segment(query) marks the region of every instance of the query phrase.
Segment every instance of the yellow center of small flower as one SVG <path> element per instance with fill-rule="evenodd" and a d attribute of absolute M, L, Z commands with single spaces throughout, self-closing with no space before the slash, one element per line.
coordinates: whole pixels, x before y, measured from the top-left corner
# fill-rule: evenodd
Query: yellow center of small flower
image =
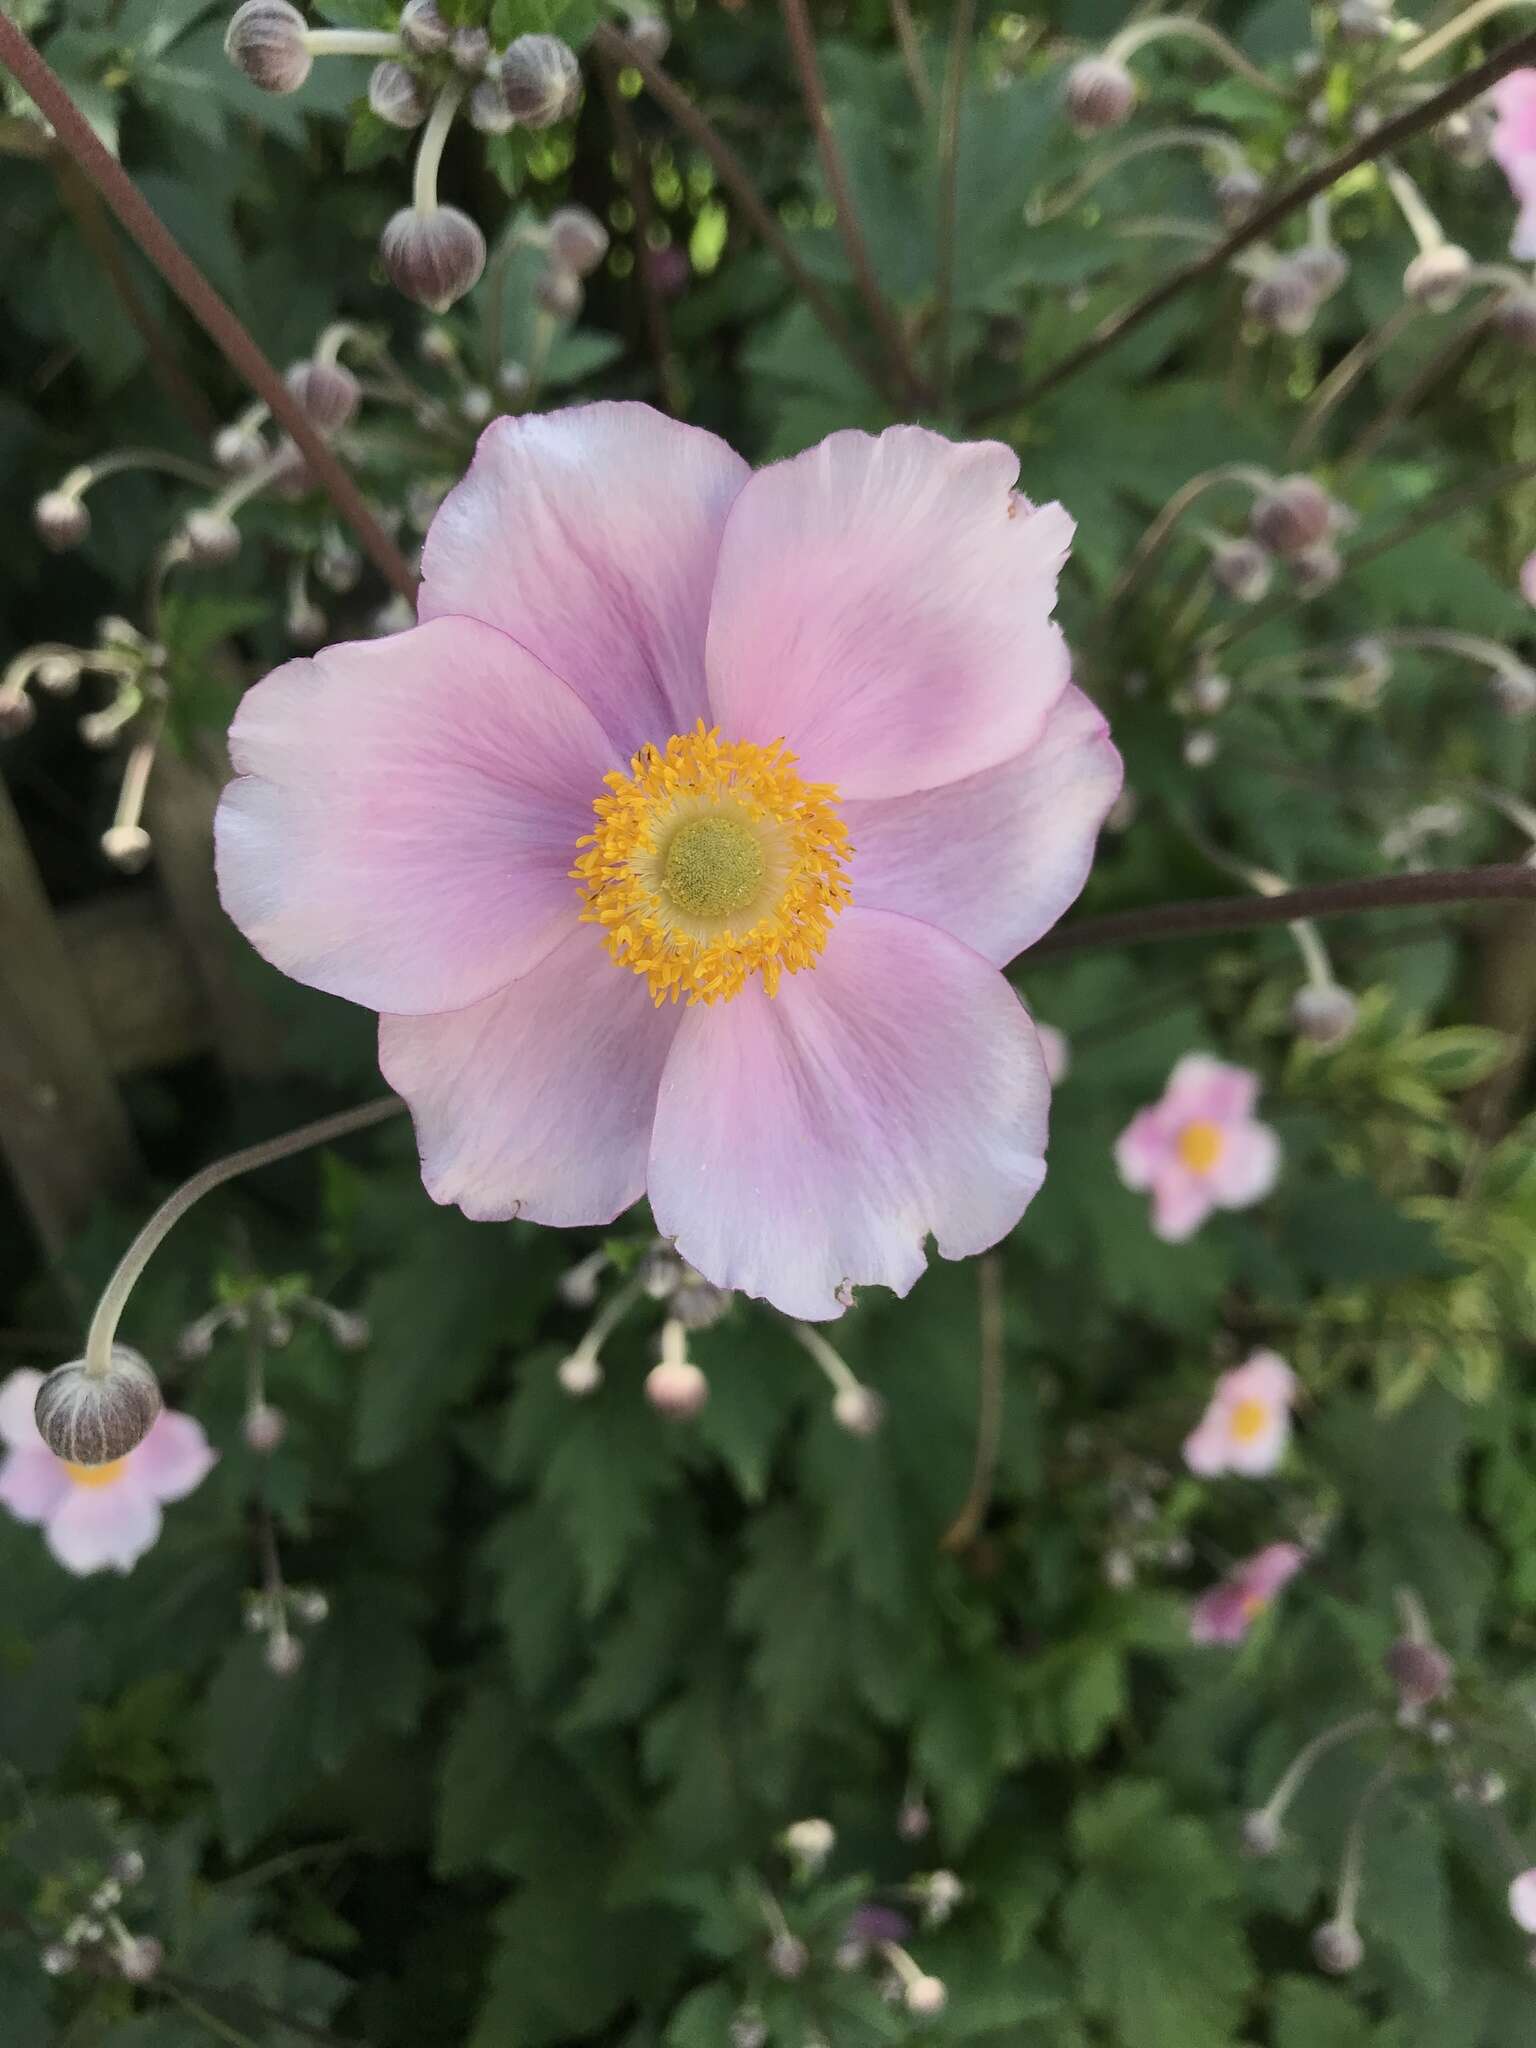
<path fill-rule="evenodd" d="M 121 1474 L 126 1463 L 125 1457 L 103 1463 L 90 1465 L 61 1461 L 68 1476 L 74 1484 L 90 1489 L 100 1488 L 114 1483 Z"/>
<path fill-rule="evenodd" d="M 1269 1595 L 1251 1591 L 1241 1595 L 1239 1603 L 1239 1611 L 1246 1620 L 1253 1620 L 1265 1611 L 1269 1604 Z"/>
<path fill-rule="evenodd" d="M 1197 1120 L 1184 1126 L 1177 1136 L 1176 1147 L 1178 1156 L 1184 1165 L 1198 1173 L 1206 1173 L 1212 1170 L 1220 1158 L 1225 1146 L 1225 1137 L 1221 1127 L 1211 1121 Z"/>
<path fill-rule="evenodd" d="M 832 786 L 802 781 L 781 741 L 768 746 L 722 740 L 701 721 L 694 731 L 638 752 L 627 774 L 616 771 L 605 778 L 608 793 L 595 799 L 596 830 L 580 839 L 573 875 L 586 899 L 582 918 L 603 925 L 605 942 L 614 961 L 648 978 L 654 1002 L 729 1000 L 759 974 L 766 994 L 774 995 L 781 975 L 811 968 L 824 947 L 833 921 L 852 898 L 845 867 L 850 851 Z"/>
<path fill-rule="evenodd" d="M 1269 1420 L 1269 1410 L 1263 1402 L 1253 1397 L 1238 1400 L 1231 1411 L 1229 1427 L 1231 1435 L 1237 1442 L 1246 1444 L 1255 1440 L 1265 1429 Z"/>

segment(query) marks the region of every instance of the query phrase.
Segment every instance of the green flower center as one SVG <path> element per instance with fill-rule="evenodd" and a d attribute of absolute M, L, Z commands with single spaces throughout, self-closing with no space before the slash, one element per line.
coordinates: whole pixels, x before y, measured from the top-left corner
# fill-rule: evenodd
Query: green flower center
<path fill-rule="evenodd" d="M 731 915 L 752 903 L 761 889 L 766 868 L 761 840 L 743 818 L 717 814 L 695 818 L 678 827 L 667 848 L 662 877 L 665 892 L 679 908 L 692 917 L 710 919 Z"/>

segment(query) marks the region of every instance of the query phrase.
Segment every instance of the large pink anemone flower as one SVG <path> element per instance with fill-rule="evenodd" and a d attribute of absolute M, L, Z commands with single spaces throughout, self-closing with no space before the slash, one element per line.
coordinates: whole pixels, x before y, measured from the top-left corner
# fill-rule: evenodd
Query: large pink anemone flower
<path fill-rule="evenodd" d="M 634 403 L 604 403 L 493 423 L 427 536 L 418 627 L 289 663 L 246 695 L 230 736 L 237 771 L 218 813 L 219 874 L 225 906 L 262 954 L 299 980 L 381 1011 L 380 1066 L 412 1108 L 428 1192 L 475 1218 L 598 1225 L 648 1194 L 658 1228 L 705 1277 L 811 1319 L 836 1316 L 860 1283 L 907 1291 L 923 1271 L 928 1233 L 946 1258 L 977 1254 L 1011 1229 L 1043 1179 L 1049 1087 L 1033 1025 L 1000 969 L 1049 928 L 1079 893 L 1122 772 L 1102 717 L 1070 682 L 1067 650 L 1050 616 L 1072 522 L 1016 494 L 1017 457 L 998 443 L 957 445 L 921 428 L 842 434 L 755 475 L 721 440 Z"/>
<path fill-rule="evenodd" d="M 1490 139 L 1490 151 L 1507 176 L 1513 195 L 1521 208 L 1512 237 L 1511 252 L 1518 260 L 1536 260 L 1536 69 L 1527 67 L 1510 72 L 1491 88 L 1488 96 L 1498 115 Z"/>

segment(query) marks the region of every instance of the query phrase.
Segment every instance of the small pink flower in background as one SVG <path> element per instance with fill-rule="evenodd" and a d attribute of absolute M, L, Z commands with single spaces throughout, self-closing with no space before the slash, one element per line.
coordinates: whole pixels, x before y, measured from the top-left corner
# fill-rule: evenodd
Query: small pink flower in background
<path fill-rule="evenodd" d="M 1195 1643 L 1233 1645 L 1243 1640 L 1254 1620 L 1268 1608 L 1276 1596 L 1305 1564 L 1308 1553 L 1295 1543 L 1281 1542 L 1267 1546 L 1238 1565 L 1226 1579 L 1196 1600 L 1190 1616 L 1190 1636 Z"/>
<path fill-rule="evenodd" d="M 267 959 L 298 979 L 381 1012 L 380 1066 L 412 1108 L 428 1192 L 477 1219 L 595 1226 L 648 1194 L 658 1228 L 705 1278 L 812 1320 L 839 1315 L 857 1284 L 908 1291 L 924 1269 L 927 1234 L 946 1258 L 979 1253 L 1011 1229 L 1043 1180 L 1049 1086 L 1034 1029 L 1001 969 L 1052 926 L 1080 891 L 1122 771 L 1101 716 L 1070 680 L 1068 653 L 1050 614 L 1072 531 L 1066 512 L 1017 495 L 1018 457 L 998 443 L 956 444 L 919 427 L 844 433 L 755 475 L 720 439 L 636 404 L 605 403 L 494 422 L 426 537 L 419 627 L 291 663 L 246 694 L 230 736 L 238 776 L 219 806 L 217 864 L 225 909 Z"/>
<path fill-rule="evenodd" d="M 1511 1883 L 1508 1894 L 1509 1911 L 1516 1924 L 1525 1932 L 1536 1934 L 1536 1866 L 1521 1872 Z"/>
<path fill-rule="evenodd" d="M 1505 173 L 1521 210 L 1511 241 L 1511 254 L 1520 260 L 1536 260 L 1536 69 L 1524 68 L 1510 72 L 1490 89 L 1489 95 L 1498 115 L 1490 140 L 1490 151 Z"/>
<path fill-rule="evenodd" d="M 1047 1076 L 1053 1086 L 1065 1079 L 1071 1067 L 1071 1049 L 1069 1040 L 1060 1029 L 1036 1019 L 1036 1029 Z"/>
<path fill-rule="evenodd" d="M 200 1424 L 189 1416 L 163 1409 L 143 1441 L 123 1458 L 101 1466 L 77 1466 L 56 1458 L 44 1443 L 33 1421 L 33 1408 L 43 1373 L 19 1369 L 0 1384 L 0 1503 L 20 1522 L 41 1526 L 48 1546 L 61 1565 L 80 1576 L 111 1568 L 125 1574 L 157 1541 L 162 1525 L 161 1503 L 182 1499 L 199 1487 L 217 1459 Z"/>
<path fill-rule="evenodd" d="M 1520 575 L 1520 585 L 1523 595 L 1529 603 L 1536 605 L 1536 552 L 1533 552 L 1523 564 Z"/>
<path fill-rule="evenodd" d="M 1213 1209 L 1242 1209 L 1262 1199 L 1273 1188 L 1280 1165 L 1280 1145 L 1273 1130 L 1253 1118 L 1260 1085 L 1257 1074 L 1202 1054 L 1188 1054 L 1176 1064 L 1160 1101 L 1140 1111 L 1117 1140 L 1114 1157 L 1122 1181 L 1129 1189 L 1153 1193 L 1153 1232 L 1167 1242 L 1182 1242 L 1194 1234 Z"/>
<path fill-rule="evenodd" d="M 1274 1351 L 1258 1350 L 1241 1366 L 1222 1375 L 1200 1422 L 1184 1443 L 1183 1454 L 1188 1469 L 1205 1478 L 1231 1471 L 1246 1476 L 1263 1476 L 1278 1468 L 1289 1440 L 1296 1383 L 1292 1369 Z"/>

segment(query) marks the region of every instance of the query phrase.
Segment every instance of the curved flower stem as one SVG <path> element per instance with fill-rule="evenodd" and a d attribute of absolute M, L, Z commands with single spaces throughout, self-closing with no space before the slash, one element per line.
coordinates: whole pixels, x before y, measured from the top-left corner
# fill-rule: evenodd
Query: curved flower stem
<path fill-rule="evenodd" d="M 1054 390 L 1094 362 L 1192 286 L 1219 273 L 1240 252 L 1268 236 L 1278 223 L 1338 182 L 1346 173 L 1391 151 L 1481 95 L 1508 72 L 1536 61 L 1536 32 L 1523 35 L 1416 106 L 1402 112 L 1276 194 L 1207 253 L 1174 272 L 1130 304 L 1107 316 L 1081 345 L 1007 399 L 989 401 L 968 414 L 966 424 L 973 426 L 1012 415 Z"/>
<path fill-rule="evenodd" d="M 804 266 L 775 215 L 738 156 L 667 71 L 606 22 L 593 33 L 592 47 L 639 73 L 652 96 L 676 125 L 709 159 L 721 181 L 761 241 L 771 251 L 829 337 L 861 379 L 877 391 L 885 389 L 882 375 L 864 356 L 835 302 Z"/>
<path fill-rule="evenodd" d="M 1336 365 L 1315 391 L 1289 445 L 1288 460 L 1298 460 L 1315 440 L 1320 429 L 1362 375 L 1391 348 L 1424 309 L 1412 301 L 1406 301 L 1376 328 L 1370 329 Z"/>
<path fill-rule="evenodd" d="M 122 473 L 147 471 L 161 473 L 208 488 L 217 488 L 224 478 L 206 466 L 169 452 L 140 448 L 130 448 L 117 451 L 71 470 L 59 483 L 58 490 L 77 499 L 101 482 Z"/>
<path fill-rule="evenodd" d="M 146 256 L 228 360 L 266 404 L 300 448 L 316 477 L 381 574 L 399 593 L 414 601 L 416 579 L 398 549 L 381 527 L 355 483 L 238 318 L 174 238 L 85 120 L 66 88 L 15 22 L 0 12 L 0 59 L 51 123 L 58 138 Z"/>
<path fill-rule="evenodd" d="M 1536 868 L 1512 863 L 1320 884 L 1269 896 L 1199 899 L 1082 919 L 1049 933 L 1030 949 L 1030 958 L 1220 934 L 1313 918 L 1487 901 L 1536 901 Z"/>
<path fill-rule="evenodd" d="M 951 333 L 953 310 L 959 151 L 964 90 L 974 31 L 974 0 L 956 0 L 939 122 L 939 190 L 934 351 L 934 376 L 939 404 L 947 410 L 952 390 Z"/>
<path fill-rule="evenodd" d="M 1380 1724 L 1383 1718 L 1377 1711 L 1364 1711 L 1333 1725 L 1312 1738 L 1300 1751 L 1280 1779 L 1261 1810 L 1267 1817 L 1278 1823 L 1316 1762 L 1332 1748 Z"/>
<path fill-rule="evenodd" d="M 422 132 L 416 155 L 413 182 L 413 206 L 417 212 L 430 213 L 437 208 L 437 176 L 444 148 L 464 92 L 464 85 L 454 82 L 443 87 L 436 99 Z"/>
<path fill-rule="evenodd" d="M 890 11 L 899 52 L 917 104 L 925 116 L 931 111 L 932 95 L 910 5 L 910 0 L 890 0 Z"/>
<path fill-rule="evenodd" d="M 1411 46 L 1397 69 L 1408 74 L 1431 60 L 1490 18 L 1513 7 L 1531 4 L 1531 0 L 1476 0 L 1476 4 L 1467 8 L 1434 33 L 1426 36 Z"/>
<path fill-rule="evenodd" d="M 862 1385 L 838 1352 L 814 1325 L 787 1317 L 790 1330 L 822 1371 L 836 1392 L 862 1392 Z"/>
<path fill-rule="evenodd" d="M 1147 154 L 1182 148 L 1222 153 L 1229 165 L 1245 161 L 1242 149 L 1221 130 L 1188 126 L 1159 129 L 1127 139 L 1089 166 L 1058 195 L 1030 208 L 1030 225 L 1041 226 L 1066 214 L 1101 181 L 1128 162 Z"/>
<path fill-rule="evenodd" d="M 940 1540 L 941 1551 L 962 1551 L 975 1539 L 987 1510 L 999 1448 L 1005 1385 L 1005 1345 L 1003 1275 L 1000 1254 L 995 1250 L 982 1255 L 977 1267 L 979 1388 L 977 1434 L 971 1482 L 961 1509 Z"/>
<path fill-rule="evenodd" d="M 309 30 L 304 39 L 307 48 L 313 56 L 338 55 L 356 55 L 385 57 L 398 54 L 402 47 L 400 38 L 392 32 L 361 29 L 330 28 Z"/>
<path fill-rule="evenodd" d="M 1114 37 L 1103 51 L 1104 60 L 1125 62 L 1139 49 L 1156 40 L 1181 39 L 1198 41 L 1216 54 L 1227 67 L 1257 87 L 1277 97 L 1290 99 L 1291 91 L 1265 72 L 1217 30 L 1205 22 L 1189 15 L 1157 16 L 1132 24 Z"/>
<path fill-rule="evenodd" d="M 88 1373 L 100 1377 L 110 1370 L 112 1344 L 121 1312 L 151 1256 L 180 1218 L 203 1196 L 230 1179 L 406 1112 L 407 1105 L 397 1097 L 389 1096 L 317 1120 L 214 1161 L 194 1175 L 163 1202 L 129 1245 L 97 1303 L 87 1338 L 85 1360 Z"/>
<path fill-rule="evenodd" d="M 1228 483 L 1241 483 L 1254 493 L 1268 488 L 1274 479 L 1268 472 L 1248 464 L 1228 464 L 1202 473 L 1191 479 L 1172 496 L 1146 529 L 1105 600 L 1106 611 L 1111 611 L 1120 604 L 1170 536 L 1182 517 L 1206 491 Z"/>
<path fill-rule="evenodd" d="M 1393 1759 L 1382 1766 L 1367 1783 L 1358 1801 L 1347 1832 L 1333 1914 L 1334 1923 L 1345 1927 L 1354 1928 L 1362 1876 L 1365 1827 L 1372 1806 L 1398 1774 L 1399 1764 Z"/>
<path fill-rule="evenodd" d="M 894 374 L 898 396 L 921 400 L 922 385 L 899 325 L 888 304 L 871 261 L 827 102 L 818 64 L 814 35 L 804 0 L 779 0 L 780 10 L 799 81 L 802 100 L 815 136 L 839 231 L 854 281 L 873 329 L 879 337 Z M 962 14 L 971 0 L 957 0 Z"/>

